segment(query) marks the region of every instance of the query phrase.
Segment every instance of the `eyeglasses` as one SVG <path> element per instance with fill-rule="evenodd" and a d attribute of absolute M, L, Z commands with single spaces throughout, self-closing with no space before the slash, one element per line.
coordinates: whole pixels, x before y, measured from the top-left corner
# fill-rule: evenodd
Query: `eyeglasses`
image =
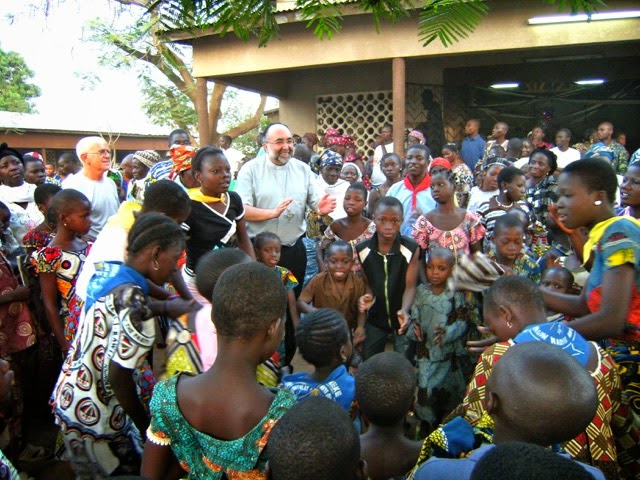
<path fill-rule="evenodd" d="M 89 154 L 96 155 L 111 155 L 111 151 L 107 149 L 103 149 L 96 152 L 87 152 L 88 156 Z"/>
<path fill-rule="evenodd" d="M 294 144 L 294 142 L 292 138 L 288 138 L 290 139 L 279 139 L 273 142 L 266 142 L 269 144 L 279 146 L 284 146 L 285 144 L 288 146 L 293 146 Z"/>

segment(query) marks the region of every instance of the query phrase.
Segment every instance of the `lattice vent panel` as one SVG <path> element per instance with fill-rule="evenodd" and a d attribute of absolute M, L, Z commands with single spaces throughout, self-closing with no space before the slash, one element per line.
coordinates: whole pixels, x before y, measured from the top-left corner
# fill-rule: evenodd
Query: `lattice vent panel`
<path fill-rule="evenodd" d="M 359 151 L 367 151 L 369 142 L 372 141 L 386 123 L 392 123 L 392 91 L 378 91 L 376 92 L 366 92 L 324 95 L 316 96 L 316 118 L 317 130 L 324 132 L 329 128 L 336 128 L 354 138 Z"/>

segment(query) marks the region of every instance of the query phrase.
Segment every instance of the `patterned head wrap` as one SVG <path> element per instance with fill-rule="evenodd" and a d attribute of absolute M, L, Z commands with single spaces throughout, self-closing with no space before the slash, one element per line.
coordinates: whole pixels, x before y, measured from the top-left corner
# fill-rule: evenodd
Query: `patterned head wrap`
<path fill-rule="evenodd" d="M 191 146 L 185 145 L 173 145 L 170 150 L 170 154 L 173 164 L 169 177 L 172 180 L 182 172 L 191 169 L 191 162 L 196 153 L 197 149 Z"/>
<path fill-rule="evenodd" d="M 408 136 L 410 136 L 418 139 L 419 143 L 424 145 L 425 143 L 426 145 L 426 139 L 423 133 L 417 130 L 413 130 L 409 132 Z"/>
<path fill-rule="evenodd" d="M 327 137 L 327 144 L 330 146 L 337 145 L 342 146 L 346 146 L 346 140 L 344 136 L 338 135 L 338 136 Z"/>
<path fill-rule="evenodd" d="M 437 157 L 435 158 L 434 158 L 429 167 L 430 172 L 431 171 L 436 167 L 442 167 L 448 170 L 451 170 L 451 166 L 450 161 L 442 157 Z"/>
<path fill-rule="evenodd" d="M 346 134 L 342 136 L 344 142 L 344 146 L 347 147 L 355 147 L 355 142 L 354 138 Z"/>
<path fill-rule="evenodd" d="M 336 137 L 340 136 L 340 133 L 338 129 L 332 128 L 328 128 L 325 134 L 325 137 L 327 140 L 332 137 Z"/>
<path fill-rule="evenodd" d="M 363 160 L 365 159 L 361 155 L 356 152 L 352 152 L 348 154 L 344 157 L 344 162 L 347 163 L 353 162 L 357 160 Z"/>
<path fill-rule="evenodd" d="M 35 151 L 31 151 L 24 154 L 25 157 L 29 156 L 30 157 L 35 158 L 41 161 L 45 161 L 43 160 L 43 156 L 40 153 Z"/>
<path fill-rule="evenodd" d="M 497 156 L 492 156 L 494 157 L 489 157 L 486 161 L 486 163 L 483 168 L 486 172 L 490 167 L 496 165 L 509 166 L 512 164 L 506 158 L 502 158 Z"/>
<path fill-rule="evenodd" d="M 321 160 L 320 167 L 322 168 L 326 166 L 343 166 L 343 159 L 341 155 L 331 150 L 325 150 L 322 155 Z"/>
<path fill-rule="evenodd" d="M 148 168 L 151 168 L 154 164 L 158 163 L 161 159 L 160 155 L 154 150 L 146 150 L 144 151 L 136 151 L 133 156 L 134 159 L 137 160 L 143 164 Z"/>

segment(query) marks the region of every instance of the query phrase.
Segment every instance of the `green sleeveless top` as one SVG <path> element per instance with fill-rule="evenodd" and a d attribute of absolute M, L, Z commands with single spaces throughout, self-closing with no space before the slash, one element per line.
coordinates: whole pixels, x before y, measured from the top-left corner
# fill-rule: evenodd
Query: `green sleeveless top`
<path fill-rule="evenodd" d="M 197 430 L 191 426 L 180 410 L 177 400 L 177 385 L 180 374 L 158 383 L 155 387 L 150 407 L 151 413 L 151 421 L 147 434 L 148 440 L 159 445 L 170 446 L 183 469 L 189 473 L 188 478 L 201 478 L 220 479 L 225 473 L 229 478 L 250 480 L 266 478 L 264 472 L 267 459 L 264 450 L 271 430 L 275 424 L 295 403 L 295 396 L 288 391 L 277 389 L 272 390 L 276 395 L 265 417 L 250 431 L 243 437 L 233 440 L 220 440 Z"/>

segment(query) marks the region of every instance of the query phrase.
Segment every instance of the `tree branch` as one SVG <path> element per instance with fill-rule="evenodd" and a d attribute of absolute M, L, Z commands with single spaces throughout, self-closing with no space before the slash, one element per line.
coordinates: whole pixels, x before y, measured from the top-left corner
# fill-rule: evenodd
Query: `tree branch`
<path fill-rule="evenodd" d="M 213 144 L 217 139 L 218 134 L 217 129 L 218 123 L 222 115 L 221 106 L 224 94 L 226 90 L 227 86 L 220 83 L 215 83 L 209 101 L 209 133 L 208 144 Z"/>
<path fill-rule="evenodd" d="M 224 134 L 235 138 L 258 126 L 266 105 L 267 96 L 261 94 L 261 99 L 260 103 L 253 116 L 244 121 L 240 124 L 230 129 L 226 132 Z"/>

